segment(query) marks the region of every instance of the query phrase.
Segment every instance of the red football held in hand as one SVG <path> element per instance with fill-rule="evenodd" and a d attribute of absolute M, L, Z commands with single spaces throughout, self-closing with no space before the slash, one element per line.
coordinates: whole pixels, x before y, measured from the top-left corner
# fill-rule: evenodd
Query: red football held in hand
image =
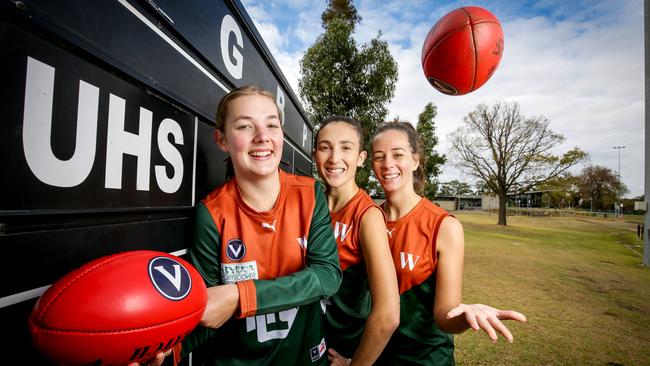
<path fill-rule="evenodd" d="M 131 362 L 139 362 L 153 357 L 156 353 L 170 349 L 196 327 L 201 318 L 207 302 L 206 286 L 197 270 L 184 260 L 166 253 L 153 251 L 131 251 L 96 259 L 69 273 L 52 285 L 36 303 L 29 319 L 29 325 L 35 347 L 46 356 L 59 364 L 72 365 L 125 365 Z"/>
<path fill-rule="evenodd" d="M 469 6 L 456 9 L 445 15 L 432 27 L 427 36 L 424 43 L 421 56 L 424 73 L 431 84 L 440 92 L 450 95 L 461 95 L 469 93 L 481 87 L 492 75 L 496 69 L 501 59 L 504 46 L 504 38 L 501 26 L 497 18 L 490 12 L 484 8 L 473 6 Z"/>

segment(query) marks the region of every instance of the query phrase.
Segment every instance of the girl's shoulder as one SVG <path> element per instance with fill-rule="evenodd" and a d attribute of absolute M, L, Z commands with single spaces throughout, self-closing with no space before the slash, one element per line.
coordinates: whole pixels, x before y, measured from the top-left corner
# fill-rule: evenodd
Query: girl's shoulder
<path fill-rule="evenodd" d="M 365 214 L 369 209 L 375 207 L 383 213 L 380 207 L 376 205 L 372 198 L 362 189 L 359 189 L 357 193 L 345 204 L 343 208 L 336 212 L 332 212 L 332 216 L 349 216 L 354 221 L 359 221 Z"/>
<path fill-rule="evenodd" d="M 411 211 L 403 217 L 396 221 L 397 222 L 406 224 L 407 223 L 416 224 L 425 227 L 437 227 L 443 219 L 450 214 L 445 210 L 423 197 Z"/>
<path fill-rule="evenodd" d="M 208 206 L 212 203 L 221 201 L 221 200 L 229 198 L 236 198 L 231 194 L 233 191 L 233 189 L 237 190 L 236 184 L 234 179 L 230 179 L 221 185 L 217 187 L 205 196 L 201 201 L 204 205 Z"/>
<path fill-rule="evenodd" d="M 316 180 L 312 177 L 298 175 L 290 173 L 285 172 L 280 169 L 280 176 L 281 182 L 283 181 L 289 186 L 307 186 L 312 187 L 316 184 Z"/>
<path fill-rule="evenodd" d="M 448 216 L 449 212 L 427 199 L 427 198 L 423 197 L 422 200 L 421 205 L 422 209 L 423 209 L 436 215 L 443 216 Z"/>

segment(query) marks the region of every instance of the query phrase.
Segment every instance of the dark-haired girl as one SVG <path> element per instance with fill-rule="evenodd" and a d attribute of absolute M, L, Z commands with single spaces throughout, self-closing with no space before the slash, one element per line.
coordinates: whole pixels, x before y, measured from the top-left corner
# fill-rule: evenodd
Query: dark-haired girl
<path fill-rule="evenodd" d="M 325 314 L 326 337 L 331 365 L 345 365 L 348 361 L 353 365 L 373 365 L 399 323 L 399 297 L 396 278 L 387 238 L 383 213 L 366 193 L 357 186 L 355 179 L 357 168 L 364 163 L 365 157 L 363 131 L 359 123 L 352 118 L 337 116 L 324 121 L 316 136 L 314 158 L 320 176 L 326 185 L 327 197 L 343 275 L 343 279 L 339 291 L 329 299 Z"/>
<path fill-rule="evenodd" d="M 501 320 L 526 321 L 525 316 L 515 311 L 497 309 L 481 304 L 462 304 L 462 281 L 464 250 L 463 228 L 459 221 L 420 195 L 425 179 L 423 168 L 425 158 L 417 133 L 409 122 L 390 122 L 379 126 L 372 141 L 372 163 L 374 172 L 386 195 L 386 200 L 382 206 L 387 218 L 387 231 L 399 285 L 401 314 L 400 324 L 376 364 L 383 365 L 454 365 L 453 339 L 450 333 L 460 333 L 470 328 L 475 330 L 483 329 L 492 341 L 496 341 L 499 332 L 511 343 L 514 338 Z"/>

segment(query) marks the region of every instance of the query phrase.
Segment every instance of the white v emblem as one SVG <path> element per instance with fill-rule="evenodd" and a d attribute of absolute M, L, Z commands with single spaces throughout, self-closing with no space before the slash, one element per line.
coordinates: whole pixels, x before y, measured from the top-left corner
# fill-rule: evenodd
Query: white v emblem
<path fill-rule="evenodd" d="M 241 244 L 236 250 L 233 245 L 229 245 L 229 250 L 233 253 L 235 258 L 238 258 L 241 251 L 243 247 Z"/>
<path fill-rule="evenodd" d="M 155 269 L 165 276 L 174 286 L 178 291 L 180 291 L 181 283 L 181 276 L 180 265 L 175 264 L 177 265 L 173 265 L 174 269 L 174 276 L 173 276 L 162 266 L 157 266 L 153 268 Z"/>

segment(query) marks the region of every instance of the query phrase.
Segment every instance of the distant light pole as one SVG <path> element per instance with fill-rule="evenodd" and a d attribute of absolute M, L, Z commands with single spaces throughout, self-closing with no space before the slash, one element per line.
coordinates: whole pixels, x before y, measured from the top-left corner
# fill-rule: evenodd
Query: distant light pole
<path fill-rule="evenodd" d="M 625 146 L 614 146 L 613 149 L 617 150 L 618 154 L 618 180 L 619 178 L 618 187 L 618 194 L 617 211 L 619 212 L 618 216 L 622 216 L 621 197 L 621 187 L 622 181 L 621 183 L 620 166 L 620 151 L 625 148 L 627 147 Z"/>

